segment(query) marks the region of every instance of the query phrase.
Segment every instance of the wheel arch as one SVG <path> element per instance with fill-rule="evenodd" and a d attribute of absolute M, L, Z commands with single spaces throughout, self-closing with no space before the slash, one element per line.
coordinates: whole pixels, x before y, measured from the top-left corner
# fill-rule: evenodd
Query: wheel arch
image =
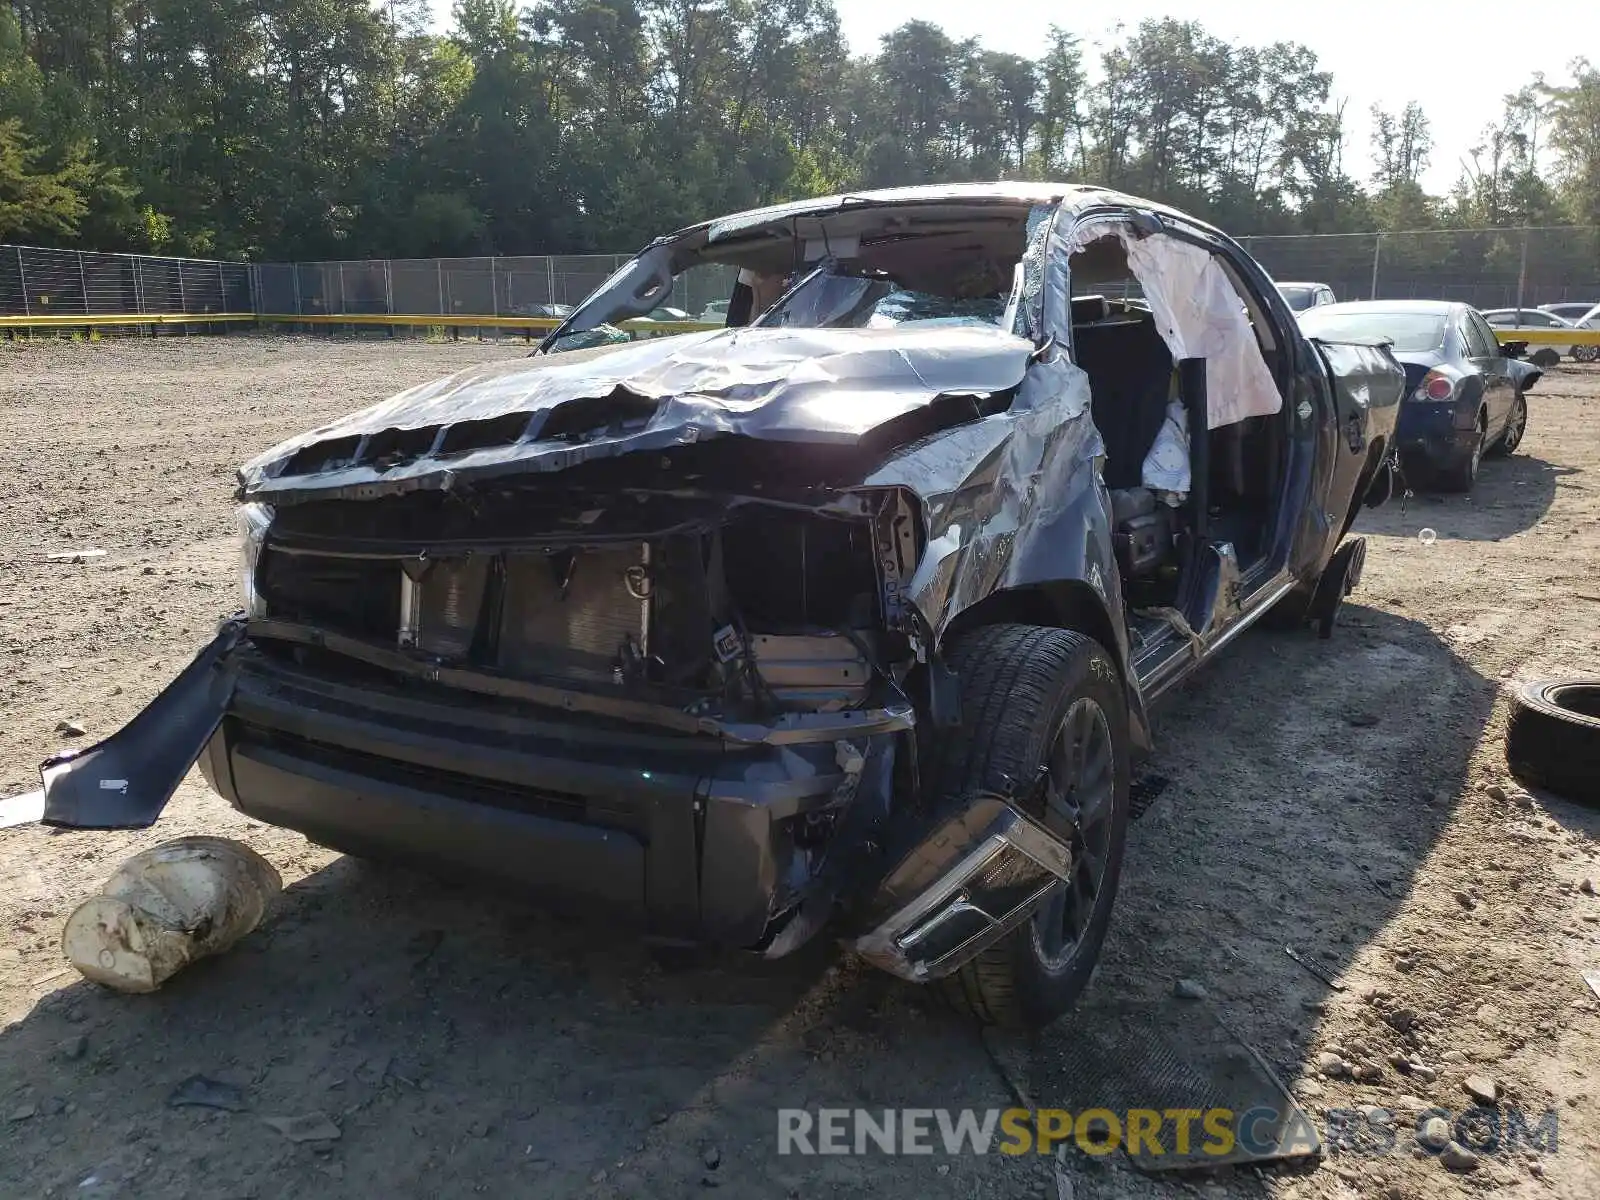
<path fill-rule="evenodd" d="M 1075 630 L 1097 641 L 1115 661 L 1128 703 L 1129 727 L 1133 747 L 1142 754 L 1151 748 L 1150 728 L 1142 691 L 1127 655 L 1127 639 L 1100 593 L 1084 580 L 1066 579 L 1039 582 L 997 590 L 956 614 L 944 632 L 942 643 L 978 628 L 999 624 L 1024 624 Z"/>

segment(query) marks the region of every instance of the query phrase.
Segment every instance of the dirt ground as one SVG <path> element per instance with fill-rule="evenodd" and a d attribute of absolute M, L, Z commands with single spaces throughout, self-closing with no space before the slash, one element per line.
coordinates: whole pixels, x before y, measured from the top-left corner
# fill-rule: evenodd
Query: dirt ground
<path fill-rule="evenodd" d="M 1535 675 L 1600 672 L 1600 371 L 1559 368 L 1532 394 L 1529 434 L 1515 458 L 1488 461 L 1474 496 L 1416 499 L 1367 514 L 1368 575 L 1332 640 L 1253 632 L 1158 712 L 1152 774 L 1170 781 L 1132 828 L 1127 869 L 1106 955 L 1085 1004 L 1163 999 L 1180 976 L 1202 984 L 1217 1012 L 1298 1089 L 1311 1116 L 1375 1105 L 1393 1111 L 1402 1134 L 1392 1154 L 1332 1154 L 1312 1170 L 1241 1170 L 1182 1180 L 1138 1176 L 1120 1156 L 1068 1159 L 1061 1175 L 1042 1157 L 779 1157 L 778 1107 L 1005 1107 L 1012 1094 L 981 1036 L 925 996 L 818 948 L 793 961 L 661 963 L 627 935 L 557 923 L 516 901 L 342 858 L 234 813 L 192 774 L 154 830 L 113 834 L 0 830 L 0 1196 L 186 1197 L 685 1196 L 719 1186 L 735 1197 L 1047 1197 L 1170 1196 L 1403 1199 L 1494 1192 L 1506 1196 L 1600 1196 L 1600 1007 L 1579 972 L 1600 965 L 1600 899 L 1579 889 L 1596 865 L 1600 814 L 1541 795 L 1500 799 L 1507 689 Z M 0 345 L 0 797 L 37 787 L 36 763 L 64 743 L 57 723 L 78 720 L 92 739 L 112 732 L 151 698 L 231 609 L 237 588 L 230 486 L 238 462 L 301 429 L 461 365 L 523 352 L 516 346 L 233 338 Z M 285 900 L 273 919 L 232 953 L 190 969 L 154 996 L 119 997 L 78 980 L 58 951 L 62 921 L 130 852 L 195 831 L 246 839 L 284 874 Z M 1417 1109 L 1464 1110 L 1469 1072 L 1499 1083 L 1505 1108 L 1559 1116 L 1555 1153 L 1487 1153 L 1468 1175 L 1412 1151 Z M 246 1112 L 167 1105 L 176 1085 L 197 1074 L 242 1088 Z M 292 1143 L 261 1118 L 324 1113 L 342 1129 L 338 1141 Z M 1373 1082 L 1317 1077 L 1318 1055 L 1329 1051 L 1379 1070 Z M 108 553 L 80 566 L 47 563 L 48 552 L 93 546 Z M 1284 952 L 1287 944 L 1344 988 L 1334 991 Z M 1383 1019 L 1400 1008 L 1416 1016 L 1405 1034 Z M 1403 1075 L 1387 1060 L 1402 1053 L 1426 1070 Z M 1055 1030 L 1029 1051 L 1048 1063 Z"/>

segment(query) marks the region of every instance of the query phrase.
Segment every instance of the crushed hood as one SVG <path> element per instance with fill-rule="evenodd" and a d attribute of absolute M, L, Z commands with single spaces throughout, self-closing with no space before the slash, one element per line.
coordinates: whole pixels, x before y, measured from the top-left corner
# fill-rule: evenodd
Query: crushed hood
<path fill-rule="evenodd" d="M 240 497 L 281 502 L 315 498 L 362 498 L 426 488 L 445 489 L 467 480 L 514 473 L 559 471 L 591 459 L 665 448 L 724 436 L 850 444 L 888 422 L 948 395 L 990 396 L 1020 385 L 1033 344 L 996 327 L 953 324 L 884 329 L 738 329 L 647 340 L 609 351 L 519 359 L 471 369 L 400 393 L 386 401 L 283 443 L 240 468 Z"/>

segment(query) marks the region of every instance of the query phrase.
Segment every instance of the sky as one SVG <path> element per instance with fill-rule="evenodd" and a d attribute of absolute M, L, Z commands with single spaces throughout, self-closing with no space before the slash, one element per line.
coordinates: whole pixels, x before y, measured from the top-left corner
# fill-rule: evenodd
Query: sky
<path fill-rule="evenodd" d="M 883 34 L 914 18 L 932 21 L 957 40 L 975 36 L 988 49 L 1036 56 L 1043 51 L 1043 33 L 1052 21 L 1081 37 L 1089 61 L 1096 59 L 1095 44 L 1114 40 L 1117 21 L 1130 30 L 1142 20 L 1168 16 L 1199 21 L 1213 36 L 1241 44 L 1263 45 L 1279 40 L 1303 42 L 1317 54 L 1323 69 L 1332 72 L 1334 98 L 1347 100 L 1345 168 L 1364 183 L 1370 172 L 1370 108 L 1375 103 L 1397 113 L 1411 99 L 1423 104 L 1436 144 L 1422 184 L 1433 193 L 1446 193 L 1460 175 L 1462 163 L 1484 127 L 1499 116 L 1502 96 L 1523 86 L 1540 70 L 1551 84 L 1570 80 L 1569 61 L 1587 49 L 1600 59 L 1600 5 L 1588 0 L 1544 10 L 1538 19 L 1520 23 L 1507 16 L 1518 9 L 1488 0 L 1460 0 L 1448 6 L 1395 0 L 1191 0 L 1185 5 L 1156 0 L 1116 0 L 1115 4 L 1074 6 L 1058 0 L 835 0 L 852 53 L 873 54 Z M 451 0 L 431 0 L 437 23 L 447 23 Z"/>
<path fill-rule="evenodd" d="M 1460 175 L 1462 162 L 1485 126 L 1499 117 L 1502 96 L 1523 86 L 1540 70 L 1551 84 L 1569 81 L 1571 58 L 1587 49 L 1600 59 L 1600 4 L 1561 5 L 1555 27 L 1541 21 L 1503 33 L 1515 8 L 1485 0 L 1460 0 L 1448 6 L 1395 0 L 1276 0 L 1192 0 L 1184 5 L 1155 0 L 1116 0 L 1116 4 L 1076 6 L 1045 0 L 836 0 L 853 53 L 871 53 L 883 34 L 911 19 L 928 19 L 956 38 L 977 37 L 988 49 L 1036 56 L 1042 51 L 1042 33 L 1052 21 L 1082 38 L 1089 61 L 1095 58 L 1094 43 L 1115 40 L 1113 25 L 1119 21 L 1130 30 L 1144 19 L 1168 17 L 1195 20 L 1220 39 L 1250 46 L 1293 40 L 1309 46 L 1332 77 L 1333 99 L 1347 99 L 1345 169 L 1363 181 L 1370 172 L 1370 109 L 1374 103 L 1396 113 L 1413 99 L 1421 104 L 1430 120 L 1435 147 L 1422 183 L 1432 193 L 1446 193 Z"/>

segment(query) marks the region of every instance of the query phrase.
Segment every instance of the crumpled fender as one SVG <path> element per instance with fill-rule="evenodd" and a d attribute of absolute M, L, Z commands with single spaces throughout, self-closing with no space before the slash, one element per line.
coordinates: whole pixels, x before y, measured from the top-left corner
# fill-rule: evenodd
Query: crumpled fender
<path fill-rule="evenodd" d="M 218 726 L 233 694 L 237 671 L 230 655 L 244 637 L 245 623 L 241 616 L 223 622 L 218 634 L 158 696 L 117 733 L 88 748 L 54 756 L 40 765 L 45 801 L 41 824 L 62 828 L 105 829 L 146 828 L 154 823 Z"/>

